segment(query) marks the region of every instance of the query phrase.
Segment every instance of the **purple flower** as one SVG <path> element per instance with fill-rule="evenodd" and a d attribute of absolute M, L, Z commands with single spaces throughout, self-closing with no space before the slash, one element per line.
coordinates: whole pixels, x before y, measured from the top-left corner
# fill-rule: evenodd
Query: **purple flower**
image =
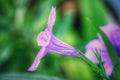
<path fill-rule="evenodd" d="M 54 25 L 56 16 L 56 10 L 53 6 L 49 16 L 47 26 L 48 27 L 44 30 L 46 31 L 43 31 L 38 35 L 37 40 L 39 46 L 42 46 L 41 50 L 39 51 L 33 63 L 29 69 L 27 70 L 31 71 L 35 71 L 37 69 L 38 65 L 39 64 L 41 59 L 49 52 L 54 52 L 66 55 L 73 56 L 78 56 L 79 54 L 79 52 L 71 46 L 61 41 L 54 36 L 52 32 L 52 29 Z"/>
<path fill-rule="evenodd" d="M 101 55 L 101 57 L 106 73 L 106 75 L 109 76 L 112 74 L 113 70 L 113 65 L 110 58 L 106 47 L 100 35 L 99 36 L 98 35 L 99 39 L 93 40 L 86 45 L 86 51 L 85 56 L 95 63 L 98 64 L 99 64 L 99 62 L 94 52 L 92 51 L 96 49 L 97 49 L 99 54 Z"/>
<path fill-rule="evenodd" d="M 117 25 L 113 23 L 109 23 L 108 25 L 101 27 L 100 28 L 106 35 L 116 50 L 118 54 L 119 58 L 120 56 L 120 27 Z"/>

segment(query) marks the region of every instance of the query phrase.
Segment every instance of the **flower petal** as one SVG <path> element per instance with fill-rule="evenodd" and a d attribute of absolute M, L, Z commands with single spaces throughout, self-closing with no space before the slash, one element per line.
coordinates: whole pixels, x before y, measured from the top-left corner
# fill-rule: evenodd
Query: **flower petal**
<path fill-rule="evenodd" d="M 50 32 L 52 32 L 52 29 L 54 25 L 56 17 L 56 8 L 54 7 L 53 6 L 49 16 L 47 25 Z"/>
<path fill-rule="evenodd" d="M 71 46 L 61 41 L 54 36 L 52 36 L 51 39 L 51 41 L 48 47 L 51 52 L 55 52 L 66 55 L 74 56 L 78 56 L 79 54 L 79 52 Z"/>
<path fill-rule="evenodd" d="M 109 59 L 105 61 L 104 66 L 106 73 L 107 76 L 110 76 L 112 73 L 114 68 L 112 63 L 110 59 Z"/>
<path fill-rule="evenodd" d="M 103 44 L 103 42 L 100 40 L 99 39 L 93 40 L 87 44 L 86 49 L 88 51 L 88 50 L 91 50 L 91 49 L 94 50 L 94 49 L 97 49 L 99 53 L 101 53 L 101 55 L 104 55 L 104 54 L 102 54 L 101 52 L 107 52 L 107 50 L 104 44 Z M 106 54 L 105 55 L 106 55 Z"/>
<path fill-rule="evenodd" d="M 48 30 L 44 30 L 46 31 L 42 31 L 37 37 L 37 42 L 39 46 L 47 46 L 49 44 L 51 36 L 51 32 L 50 34 Z M 49 34 L 48 35 L 48 33 L 49 33 Z"/>
<path fill-rule="evenodd" d="M 117 52 L 119 57 L 120 57 L 120 28 L 117 29 L 113 32 L 111 32 L 111 39 L 110 40 L 113 45 L 115 48 Z"/>
<path fill-rule="evenodd" d="M 98 65 L 99 62 L 97 58 L 96 57 L 95 53 L 92 51 L 96 49 L 98 50 L 98 53 L 100 53 L 102 60 L 103 61 L 107 59 L 108 58 L 110 57 L 108 57 L 109 55 L 105 46 L 103 43 L 103 41 L 101 37 L 99 36 L 101 35 L 98 36 L 100 39 L 93 40 L 86 45 L 86 51 L 85 56 L 89 58 L 89 59 L 95 63 L 97 63 Z"/>
<path fill-rule="evenodd" d="M 113 23 L 109 23 L 107 26 L 101 27 L 101 29 L 106 35 L 116 50 L 118 54 L 119 58 L 120 56 L 120 34 L 119 36 L 120 32 L 120 27 L 117 25 Z"/>
<path fill-rule="evenodd" d="M 92 50 L 91 48 L 91 50 L 87 50 L 85 54 L 85 56 L 93 62 L 97 64 L 99 63 L 98 58 L 97 60 L 96 56 Z"/>
<path fill-rule="evenodd" d="M 40 50 L 35 58 L 34 62 L 33 63 L 28 70 L 29 71 L 35 71 L 37 68 L 40 62 L 41 58 L 43 58 L 46 54 L 47 52 L 44 46 L 43 48 L 40 49 L 42 50 Z"/>
<path fill-rule="evenodd" d="M 100 27 L 100 28 L 108 37 L 109 38 L 110 38 L 110 34 L 112 30 L 113 31 L 117 29 L 118 28 L 119 28 L 116 24 L 112 23 L 109 23 L 105 26 Z"/>

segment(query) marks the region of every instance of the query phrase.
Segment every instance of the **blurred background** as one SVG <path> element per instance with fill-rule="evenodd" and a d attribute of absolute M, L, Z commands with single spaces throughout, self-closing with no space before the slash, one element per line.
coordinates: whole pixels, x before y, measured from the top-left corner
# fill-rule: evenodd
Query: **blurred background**
<path fill-rule="evenodd" d="M 76 48 L 80 50 L 84 53 L 85 51 L 85 46 L 89 41 L 97 38 L 97 32 L 95 28 L 95 27 L 99 27 L 105 25 L 109 22 L 114 22 L 118 24 L 120 24 L 120 0 L 0 0 L 0 80 L 3 79 L 3 75 L 4 76 L 4 80 L 65 80 L 99 80 L 86 63 L 79 59 L 79 58 L 68 56 L 62 55 L 55 53 L 50 53 L 42 59 L 38 69 L 36 72 L 28 72 L 28 69 L 32 63 L 36 55 L 40 49 L 40 48 L 42 48 L 37 45 L 36 38 L 39 33 L 46 28 L 48 17 L 52 6 L 56 6 L 56 13 L 57 15 L 56 20 L 53 31 L 54 35 L 61 40 Z M 95 24 L 90 24 L 92 23 L 89 21 L 91 21 Z"/>

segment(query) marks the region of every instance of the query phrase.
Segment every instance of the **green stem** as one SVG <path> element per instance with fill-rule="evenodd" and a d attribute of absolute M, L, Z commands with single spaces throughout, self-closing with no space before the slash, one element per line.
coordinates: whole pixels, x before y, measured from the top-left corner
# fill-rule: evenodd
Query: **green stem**
<path fill-rule="evenodd" d="M 82 52 L 79 51 L 80 55 L 77 57 L 80 57 L 80 59 L 87 63 L 90 67 L 95 73 L 100 74 L 100 71 L 97 65 L 90 60 L 85 56 L 84 56 Z"/>
<path fill-rule="evenodd" d="M 107 77 L 106 72 L 104 66 L 102 62 L 102 59 L 100 53 L 99 54 L 97 49 L 94 50 L 96 51 L 93 51 L 99 61 L 101 71 L 102 75 L 106 80 L 111 80 Z"/>

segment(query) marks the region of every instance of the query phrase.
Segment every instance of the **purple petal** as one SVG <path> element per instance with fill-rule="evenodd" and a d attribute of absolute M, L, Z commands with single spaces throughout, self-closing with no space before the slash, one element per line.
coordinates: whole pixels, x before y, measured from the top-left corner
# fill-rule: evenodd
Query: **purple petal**
<path fill-rule="evenodd" d="M 46 30 L 40 33 L 37 37 L 37 42 L 39 46 L 47 46 L 49 43 L 51 38 L 51 34 L 46 28 Z"/>
<path fill-rule="evenodd" d="M 99 62 L 95 55 L 93 51 L 95 49 L 97 49 L 99 54 L 101 55 L 102 61 L 104 64 L 104 66 L 107 76 L 110 76 L 112 73 L 113 69 L 113 65 L 111 61 L 107 50 L 101 36 L 98 34 L 99 39 L 95 40 L 93 40 L 87 44 L 86 49 L 86 51 L 85 56 L 89 58 L 89 59 L 95 63 L 97 63 L 98 65 Z"/>
<path fill-rule="evenodd" d="M 113 32 L 111 32 L 111 40 L 110 40 L 113 45 L 115 48 L 117 52 L 119 57 L 120 57 L 120 28 L 117 29 Z"/>
<path fill-rule="evenodd" d="M 87 50 L 85 54 L 85 56 L 93 62 L 97 64 L 99 63 L 99 62 L 94 53 L 92 50 L 92 49 L 88 50 Z"/>
<path fill-rule="evenodd" d="M 79 52 L 71 46 L 61 41 L 54 36 L 52 36 L 51 41 L 48 47 L 46 48 L 49 48 L 49 51 L 58 53 L 66 55 L 74 56 L 78 56 L 79 54 Z"/>
<path fill-rule="evenodd" d="M 49 16 L 47 25 L 50 32 L 52 32 L 52 29 L 54 25 L 56 17 L 56 8 L 54 7 L 53 6 Z"/>
<path fill-rule="evenodd" d="M 37 40 L 39 46 L 47 46 L 49 43 L 51 38 L 53 25 L 54 25 L 56 16 L 56 10 L 53 6 L 49 16 L 48 21 L 47 27 L 48 26 L 45 30 L 45 31 L 42 32 L 38 35 Z"/>
<path fill-rule="evenodd" d="M 101 30 L 106 34 L 109 39 L 111 39 L 111 32 L 115 32 L 114 31 L 119 28 L 116 24 L 112 23 L 110 23 L 105 26 L 100 27 Z"/>
<path fill-rule="evenodd" d="M 86 45 L 86 51 L 85 56 L 89 58 L 89 59 L 95 63 L 99 63 L 99 62 L 94 53 L 93 50 L 97 49 L 100 54 L 101 52 L 100 56 L 101 54 L 102 60 L 105 60 L 107 58 L 108 54 L 107 50 L 102 41 L 103 40 L 98 40 L 100 39 L 96 40 L 93 40 Z"/>
<path fill-rule="evenodd" d="M 106 70 L 106 75 L 109 76 L 112 74 L 114 68 L 112 63 L 111 60 L 107 60 L 104 64 L 105 72 Z"/>
<path fill-rule="evenodd" d="M 101 27 L 101 30 L 105 33 L 112 44 L 116 50 L 118 54 L 119 58 L 120 56 L 120 27 L 113 23 L 109 23 L 107 26 Z"/>
<path fill-rule="evenodd" d="M 40 50 L 35 58 L 34 62 L 33 63 L 28 70 L 31 71 L 35 71 L 37 68 L 40 62 L 41 58 L 42 58 L 46 55 L 47 51 L 46 52 L 45 47 L 42 47 L 44 48 L 40 48 L 42 49 Z"/>
<path fill-rule="evenodd" d="M 102 52 L 107 52 L 107 50 L 105 46 L 102 41 L 98 39 L 99 40 L 93 40 L 89 42 L 86 46 L 86 50 L 89 51 L 87 50 L 92 50 L 97 49 L 99 53 Z M 104 53 L 103 55 L 105 55 Z M 102 56 L 102 53 L 101 54 Z"/>

